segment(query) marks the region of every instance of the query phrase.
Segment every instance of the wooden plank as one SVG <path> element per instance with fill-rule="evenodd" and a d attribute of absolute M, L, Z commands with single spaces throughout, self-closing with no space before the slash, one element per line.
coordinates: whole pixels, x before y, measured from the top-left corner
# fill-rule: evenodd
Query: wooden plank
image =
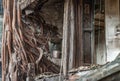
<path fill-rule="evenodd" d="M 75 3 L 74 5 L 74 0 L 70 0 L 70 12 L 71 10 L 70 15 L 70 23 L 69 21 L 70 25 L 70 28 L 69 26 L 70 30 L 70 34 L 69 32 L 70 36 L 70 40 L 69 38 L 70 42 L 70 46 L 69 59 L 69 70 L 73 68 L 74 67 L 73 64 L 74 60 L 75 46 L 74 41 L 75 43 L 74 35 L 75 37 L 75 16 L 73 15 L 75 15 L 74 11 L 74 7 Z"/>
<path fill-rule="evenodd" d="M 83 45 L 82 40 L 83 42 L 82 35 L 83 37 L 83 33 L 82 29 L 83 31 L 82 26 L 82 0 L 75 0 L 75 37 L 74 38 L 75 42 L 74 49 L 75 47 L 74 58 L 74 67 L 76 67 L 76 68 L 80 66 L 81 64 L 82 66 L 83 60 L 83 54 L 82 56 L 83 52 Z"/>
<path fill-rule="evenodd" d="M 75 31 L 74 33 L 75 27 L 74 29 L 75 24 L 74 13 L 74 7 L 73 0 L 65 0 L 64 7 L 64 16 L 63 31 L 63 39 L 62 52 L 62 56 L 63 64 L 62 62 L 63 66 L 63 72 L 65 76 L 67 76 L 68 70 L 72 69 L 73 67 L 74 53 L 75 50 L 74 45 L 75 47 L 74 41 L 74 37 Z"/>
<path fill-rule="evenodd" d="M 62 54 L 63 66 L 63 72 L 64 76 L 67 76 L 68 71 L 68 67 L 69 53 L 69 47 L 70 49 L 69 44 L 70 43 L 69 39 L 70 35 L 69 37 L 70 33 L 69 28 L 70 24 L 70 20 L 69 19 L 70 15 L 68 14 L 72 13 L 70 11 L 70 0 L 65 0 L 64 7 L 64 17 L 63 30 L 63 43 L 62 47 L 63 45 L 62 50 L 62 52 L 63 56 Z"/>
<path fill-rule="evenodd" d="M 62 62 L 63 68 L 63 73 L 65 77 L 67 74 L 68 68 L 67 63 L 68 65 L 68 57 L 67 59 L 68 53 L 68 45 L 67 47 L 68 43 L 67 45 L 68 41 L 68 33 L 67 35 L 68 31 L 68 11 L 69 5 L 69 0 L 68 1 L 66 0 L 65 0 L 64 7 L 64 17 L 63 30 L 63 39 L 62 43 L 63 41 L 62 50 L 62 56 L 63 64 Z"/>

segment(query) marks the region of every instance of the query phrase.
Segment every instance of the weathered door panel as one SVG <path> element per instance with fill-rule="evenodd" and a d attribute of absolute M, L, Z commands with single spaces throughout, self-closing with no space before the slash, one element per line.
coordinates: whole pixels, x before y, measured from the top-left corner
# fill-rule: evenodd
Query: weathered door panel
<path fill-rule="evenodd" d="M 84 50 L 83 49 L 84 56 L 84 63 L 89 63 L 87 64 L 91 63 L 91 32 L 84 32 L 84 37 L 83 38 L 84 42 L 83 40 L 84 44 L 83 48 Z"/>
<path fill-rule="evenodd" d="M 92 21 L 93 23 L 93 17 L 94 13 L 92 12 L 94 12 L 94 8 L 92 7 L 94 7 L 93 2 L 93 0 L 84 0 L 83 3 L 83 51 L 84 63 L 87 64 L 85 63 L 90 64 L 92 63 L 93 55 L 93 51 L 92 53 L 93 49 L 93 41 L 94 43 L 93 39 L 94 35 L 93 37 L 94 33 L 93 30 L 94 32 L 94 27 Z"/>

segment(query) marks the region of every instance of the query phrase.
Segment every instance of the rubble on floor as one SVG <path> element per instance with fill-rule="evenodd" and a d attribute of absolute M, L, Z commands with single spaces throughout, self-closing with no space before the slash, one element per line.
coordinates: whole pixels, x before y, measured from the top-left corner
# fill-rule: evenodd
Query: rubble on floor
<path fill-rule="evenodd" d="M 117 58 L 113 61 L 109 63 L 108 63 L 103 66 L 99 68 L 93 69 L 86 71 L 79 72 L 75 74 L 72 76 L 70 77 L 74 77 L 74 81 L 101 81 L 101 79 L 106 78 L 106 77 L 111 75 L 115 73 L 120 71 L 120 58 L 119 57 Z M 77 76 L 77 78 L 75 77 L 73 76 Z"/>
<path fill-rule="evenodd" d="M 50 72 L 46 72 L 44 73 L 43 73 L 35 77 L 35 81 L 59 81 L 57 80 L 63 81 L 64 78 L 62 74 L 60 77 L 60 74 L 55 74 Z"/>
<path fill-rule="evenodd" d="M 117 58 L 113 61 L 109 63 L 107 63 L 104 65 L 98 65 L 86 66 L 82 66 L 77 69 L 73 69 L 69 71 L 69 76 L 68 81 L 106 81 L 107 79 L 107 81 L 111 80 L 112 77 L 112 81 L 114 81 L 118 80 L 118 79 L 120 75 L 120 58 L 118 55 L 118 58 Z M 58 75 L 52 75 L 54 76 L 48 75 L 50 76 L 45 77 L 47 76 L 42 77 L 42 80 L 41 78 L 36 79 L 36 81 L 44 81 L 43 79 L 45 79 L 45 81 L 58 81 L 60 79 L 60 76 Z M 62 77 L 60 81 L 64 81 L 64 79 L 63 74 L 61 77 Z M 108 78 L 106 79 L 104 80 L 104 78 Z M 114 77 L 118 76 L 117 77 L 117 78 Z"/>
<path fill-rule="evenodd" d="M 68 74 L 69 74 L 68 80 L 65 81 L 105 81 L 107 80 L 105 80 L 103 79 L 109 76 L 114 75 L 116 73 L 119 73 L 115 75 L 117 75 L 117 78 L 119 77 L 120 75 L 120 54 L 115 60 L 109 63 L 107 63 L 104 65 L 98 65 L 82 66 L 78 67 L 80 68 L 70 70 Z M 65 77 L 63 75 L 61 76 L 58 74 L 46 73 L 48 74 L 42 74 L 36 77 L 35 80 L 36 81 L 64 81 Z M 112 80 L 108 78 L 107 79 L 109 80 L 106 81 L 116 81 L 116 80 L 113 79 L 117 79 L 115 77 L 113 78 L 112 79 Z M 117 81 L 118 81 L 120 80 L 117 80 Z"/>
<path fill-rule="evenodd" d="M 88 66 L 80 66 L 79 68 L 70 70 L 69 72 L 71 75 L 69 78 L 70 81 L 75 81 L 75 80 L 80 78 L 85 75 L 86 75 L 92 71 L 98 69 L 102 67 L 104 65 L 90 65 Z"/>
<path fill-rule="evenodd" d="M 93 70 L 97 69 L 103 66 L 99 65 L 91 65 L 89 66 L 81 66 L 78 68 L 73 69 L 69 71 L 69 75 L 67 76 L 69 76 L 68 81 L 73 81 L 80 78 L 80 77 L 85 75 L 92 71 Z M 35 77 L 35 81 L 45 81 L 43 80 L 48 81 L 59 81 L 57 80 L 61 81 L 65 80 L 65 76 L 64 78 L 63 73 L 62 75 L 58 74 L 54 74 L 50 72 L 46 72 L 48 73 L 43 73 Z"/>
<path fill-rule="evenodd" d="M 98 65 L 92 64 L 94 65 L 85 66 L 81 66 L 78 68 L 73 69 L 68 72 L 70 73 L 80 72 L 83 71 L 92 70 L 102 67 L 102 65 Z"/>

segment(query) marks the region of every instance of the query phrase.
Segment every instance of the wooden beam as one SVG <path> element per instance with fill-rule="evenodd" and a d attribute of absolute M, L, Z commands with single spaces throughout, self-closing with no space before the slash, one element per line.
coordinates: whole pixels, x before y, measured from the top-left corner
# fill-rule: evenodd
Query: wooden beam
<path fill-rule="evenodd" d="M 65 0 L 64 7 L 64 16 L 63 31 L 63 39 L 62 52 L 63 66 L 63 72 L 64 76 L 67 76 L 69 68 L 70 69 L 72 69 L 73 65 L 73 61 L 74 47 L 74 10 L 73 6 L 74 8 L 73 4 L 73 0 Z"/>
<path fill-rule="evenodd" d="M 82 23 L 83 18 L 82 20 L 83 16 L 82 18 L 83 8 L 83 3 L 82 5 L 83 1 L 84 0 L 74 0 L 76 1 L 75 4 L 75 33 L 76 31 L 75 36 L 75 45 L 76 43 L 75 47 L 76 51 L 74 55 L 75 56 L 74 59 L 75 59 L 74 63 L 75 67 L 78 67 L 83 64 L 83 42 L 82 44 L 83 40 L 83 33 L 82 29 L 83 31 L 82 25 L 83 21 Z"/>

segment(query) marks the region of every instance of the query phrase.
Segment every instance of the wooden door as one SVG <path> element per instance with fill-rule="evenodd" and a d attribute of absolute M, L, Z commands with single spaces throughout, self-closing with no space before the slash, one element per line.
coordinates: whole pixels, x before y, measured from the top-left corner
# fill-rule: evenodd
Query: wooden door
<path fill-rule="evenodd" d="M 75 36 L 75 43 L 76 47 L 74 57 L 75 55 L 74 60 L 75 58 L 74 62 L 75 60 L 74 65 L 75 67 L 79 67 L 79 66 L 93 63 L 94 55 L 93 56 L 94 52 L 93 54 L 94 44 L 94 30 L 93 21 L 94 11 L 94 7 L 93 0 L 74 0 L 76 1 L 75 4 L 75 33 L 76 31 Z"/>
<path fill-rule="evenodd" d="M 83 54 L 84 64 L 89 64 L 93 63 L 93 55 L 94 41 L 94 29 L 93 22 L 94 8 L 93 0 L 83 0 L 83 27 L 82 25 L 83 29 Z"/>
<path fill-rule="evenodd" d="M 65 0 L 64 9 L 64 15 L 63 32 L 63 39 L 62 52 L 63 56 L 62 54 L 63 60 L 63 71 L 64 75 L 67 75 L 68 70 L 70 70 L 72 68 L 77 68 L 81 66 L 81 65 L 90 64 L 92 63 L 93 56 L 93 52 L 92 50 L 94 49 L 92 49 L 94 45 L 93 40 L 94 34 L 93 30 L 94 32 L 93 22 L 92 24 L 93 18 L 93 0 Z"/>

